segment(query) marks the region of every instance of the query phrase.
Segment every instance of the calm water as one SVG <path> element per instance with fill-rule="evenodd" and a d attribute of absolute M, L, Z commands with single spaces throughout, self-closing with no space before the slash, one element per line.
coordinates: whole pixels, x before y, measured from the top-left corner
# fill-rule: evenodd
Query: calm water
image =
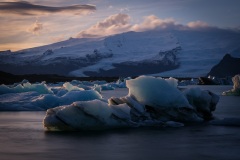
<path fill-rule="evenodd" d="M 143 160 L 152 159 L 156 160 L 179 159 L 199 159 L 210 160 L 214 159 L 223 160 L 240 159 L 240 127 L 215 126 L 206 124 L 191 126 L 187 126 L 179 128 L 154 128 L 128 129 L 94 132 L 45 132 L 42 127 L 42 121 L 46 112 L 0 112 L 0 160 L 31 160 L 60 159 L 84 159 L 91 160 L 95 159 L 100 160 Z M 227 97 L 221 96 L 220 101 L 214 114 L 216 117 L 239 117 L 240 113 L 240 97 Z M 209 88 L 220 93 L 224 88 Z"/>

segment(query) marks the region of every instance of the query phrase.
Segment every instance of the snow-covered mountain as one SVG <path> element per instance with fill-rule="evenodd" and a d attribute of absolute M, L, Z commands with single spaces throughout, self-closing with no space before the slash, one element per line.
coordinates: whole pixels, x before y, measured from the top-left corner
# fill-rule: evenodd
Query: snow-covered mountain
<path fill-rule="evenodd" d="M 191 77 L 205 76 L 209 72 L 211 68 L 219 62 L 226 53 L 229 53 L 236 57 L 240 57 L 240 33 L 234 31 L 218 29 L 207 29 L 205 30 L 185 30 L 130 32 L 124 33 L 103 38 L 71 38 L 67 40 L 49 45 L 12 52 L 8 51 L 0 52 L 0 70 L 16 74 L 53 74 L 77 76 L 135 76 L 145 74 L 150 74 L 164 76 Z"/>

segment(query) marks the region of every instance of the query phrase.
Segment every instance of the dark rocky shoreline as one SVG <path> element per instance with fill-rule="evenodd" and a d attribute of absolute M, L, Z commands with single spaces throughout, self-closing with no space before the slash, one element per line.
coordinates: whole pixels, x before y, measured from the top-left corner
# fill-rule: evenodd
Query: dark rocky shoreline
<path fill-rule="evenodd" d="M 120 78 L 124 78 L 126 77 L 110 76 L 99 76 L 81 77 L 71 77 L 63 76 L 55 74 L 32 74 L 16 75 L 5 72 L 0 71 L 0 84 L 7 84 L 5 85 L 21 82 L 25 79 L 27 80 L 31 83 L 46 81 L 48 83 L 53 83 L 70 81 L 74 80 L 85 81 L 95 81 L 100 80 L 98 81 L 104 80 L 107 82 L 112 82 L 116 81 Z M 177 78 L 179 81 L 184 80 L 188 80 L 192 79 L 189 77 L 185 77 L 187 78 Z M 131 78 L 136 78 L 136 76 L 131 76 Z M 168 77 L 162 77 L 165 78 L 170 78 Z"/>
<path fill-rule="evenodd" d="M 20 82 L 25 79 L 32 83 L 36 82 L 40 82 L 45 81 L 48 83 L 53 83 L 70 81 L 75 80 L 85 81 L 89 81 L 104 80 L 108 82 L 112 82 L 117 80 L 120 78 L 118 77 L 70 77 L 62 76 L 54 74 L 33 74 L 19 75 L 15 75 L 8 73 L 0 71 L 0 84 L 11 84 L 15 83 Z"/>

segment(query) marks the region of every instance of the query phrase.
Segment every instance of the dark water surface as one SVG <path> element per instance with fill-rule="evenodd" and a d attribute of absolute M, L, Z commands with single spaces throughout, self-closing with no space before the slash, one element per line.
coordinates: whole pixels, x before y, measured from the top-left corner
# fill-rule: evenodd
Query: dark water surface
<path fill-rule="evenodd" d="M 240 127 L 220 126 L 205 124 L 187 126 L 179 128 L 149 128 L 127 129 L 92 132 L 45 132 L 42 126 L 42 121 L 46 112 L 0 112 L 0 160 L 42 160 L 51 159 L 62 160 L 60 159 L 69 160 L 75 159 L 84 160 L 159 160 L 180 159 L 189 160 L 240 160 Z M 229 97 L 221 96 L 217 109 L 214 115 L 218 117 L 239 117 L 240 113 L 240 97 Z"/>

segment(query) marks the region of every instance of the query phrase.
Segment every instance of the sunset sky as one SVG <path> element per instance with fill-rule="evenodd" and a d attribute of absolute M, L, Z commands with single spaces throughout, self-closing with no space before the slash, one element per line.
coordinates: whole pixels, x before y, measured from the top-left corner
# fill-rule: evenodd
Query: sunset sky
<path fill-rule="evenodd" d="M 129 31 L 142 31 L 159 28 L 161 29 L 190 28 L 215 27 L 223 28 L 240 29 L 240 0 L 50 0 L 38 0 L 18 1 L 0 0 L 0 51 L 9 49 L 13 51 L 38 46 L 44 45 L 68 39 L 70 37 L 99 37 Z"/>

